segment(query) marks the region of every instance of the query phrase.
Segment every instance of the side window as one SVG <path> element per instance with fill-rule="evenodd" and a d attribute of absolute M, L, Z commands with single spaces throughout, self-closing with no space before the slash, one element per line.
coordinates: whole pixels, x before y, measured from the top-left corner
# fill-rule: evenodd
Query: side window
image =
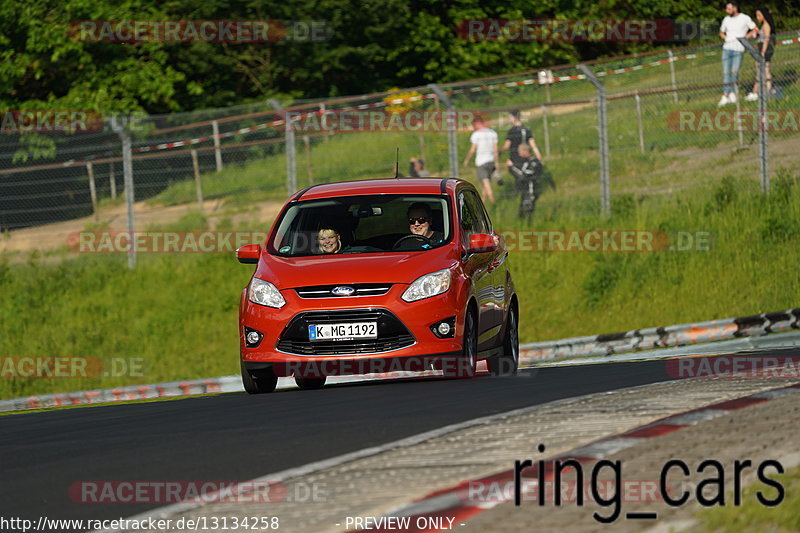
<path fill-rule="evenodd" d="M 474 219 L 475 217 L 474 212 L 471 208 L 470 204 L 467 200 L 464 192 L 459 193 L 459 202 L 460 220 L 462 231 L 466 234 L 473 232 Z"/>
<path fill-rule="evenodd" d="M 489 233 L 489 226 L 484 209 L 477 195 L 471 190 L 464 191 L 465 202 L 471 217 L 471 226 L 469 230 L 472 233 Z"/>
<path fill-rule="evenodd" d="M 493 225 L 483 202 L 476 196 L 476 201 L 478 202 L 480 217 L 483 221 L 483 225 L 486 229 L 485 233 L 492 233 L 493 229 Z"/>

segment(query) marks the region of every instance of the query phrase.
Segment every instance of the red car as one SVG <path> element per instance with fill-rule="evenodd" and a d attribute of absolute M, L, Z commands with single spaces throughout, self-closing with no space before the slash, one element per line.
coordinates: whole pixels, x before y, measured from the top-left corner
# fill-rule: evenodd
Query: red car
<path fill-rule="evenodd" d="M 507 262 L 508 254 L 502 238 L 493 232 L 491 221 L 477 191 L 470 183 L 456 179 L 423 178 L 370 180 L 316 185 L 297 192 L 288 201 L 274 223 L 264 247 L 255 243 L 237 249 L 238 261 L 258 265 L 248 286 L 242 291 L 239 318 L 242 381 L 247 393 L 273 392 L 279 376 L 294 376 L 300 389 L 322 388 L 328 375 L 440 369 L 447 375 L 473 375 L 478 359 L 486 359 L 492 374 L 514 374 L 518 365 L 518 300 Z"/>

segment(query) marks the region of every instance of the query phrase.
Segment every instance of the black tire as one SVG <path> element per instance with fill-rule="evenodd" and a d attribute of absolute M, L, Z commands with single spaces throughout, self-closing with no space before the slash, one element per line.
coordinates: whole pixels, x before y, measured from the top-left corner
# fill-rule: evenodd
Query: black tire
<path fill-rule="evenodd" d="M 248 370 L 243 361 L 240 361 L 242 380 L 245 391 L 251 394 L 260 394 L 273 392 L 276 387 L 278 379 L 271 369 L 255 370 Z"/>
<path fill-rule="evenodd" d="M 474 312 L 469 310 L 465 318 L 465 324 L 462 348 L 462 355 L 459 361 L 457 361 L 457 367 L 456 371 L 458 377 L 473 377 L 476 373 L 478 353 L 477 352 L 478 341 L 477 336 L 477 325 Z"/>
<path fill-rule="evenodd" d="M 512 306 L 507 317 L 506 328 L 503 345 L 503 353 L 488 360 L 487 362 L 490 373 L 497 376 L 512 375 L 516 374 L 519 366 L 519 345 L 518 322 L 516 309 Z"/>
<path fill-rule="evenodd" d="M 295 377 L 295 381 L 298 387 L 303 390 L 313 390 L 322 388 L 325 384 L 326 380 L 326 377 L 316 378 L 307 378 Z"/>

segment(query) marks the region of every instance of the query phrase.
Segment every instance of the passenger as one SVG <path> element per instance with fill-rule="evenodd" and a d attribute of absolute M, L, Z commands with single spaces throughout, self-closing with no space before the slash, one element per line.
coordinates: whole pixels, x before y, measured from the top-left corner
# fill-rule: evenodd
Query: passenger
<path fill-rule="evenodd" d="M 340 253 L 342 247 L 340 234 L 335 230 L 331 228 L 323 228 L 319 230 L 317 240 L 319 251 L 319 253 L 326 254 Z"/>
<path fill-rule="evenodd" d="M 411 234 L 424 236 L 430 240 L 431 244 L 438 244 L 442 242 L 444 238 L 443 233 L 433 230 L 431 226 L 432 218 L 432 210 L 428 204 L 421 202 L 416 202 L 411 205 L 407 212 L 409 227 Z"/>

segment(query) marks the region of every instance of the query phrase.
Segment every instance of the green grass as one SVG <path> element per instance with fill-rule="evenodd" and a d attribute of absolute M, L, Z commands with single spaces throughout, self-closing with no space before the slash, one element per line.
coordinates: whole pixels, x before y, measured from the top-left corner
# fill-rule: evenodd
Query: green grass
<path fill-rule="evenodd" d="M 527 342 L 750 314 L 795 307 L 800 289 L 797 268 L 800 209 L 800 184 L 796 175 L 784 170 L 769 199 L 730 178 L 715 186 L 704 186 L 686 195 L 617 196 L 613 217 L 605 221 L 599 214 L 594 196 L 567 195 L 563 190 L 544 194 L 535 218 L 537 230 L 625 229 L 711 232 L 713 245 L 710 251 L 642 253 L 514 252 L 509 260 L 521 301 L 521 338 Z M 237 307 L 240 293 L 252 272 L 252 267 L 237 263 L 231 254 L 141 254 L 136 271 L 127 270 L 125 255 L 87 254 L 58 262 L 0 263 L 0 354 L 11 356 L 59 356 L 144 357 L 146 374 L 137 378 L 61 379 L 0 379 L 0 397 L 7 398 L 32 394 L 206 377 L 238 373 Z M 506 199 L 491 208 L 496 230 L 529 229 L 514 217 L 515 201 Z M 202 230 L 206 219 L 196 212 L 168 228 Z"/>
<path fill-rule="evenodd" d="M 763 532 L 786 533 L 800 531 L 800 468 L 795 468 L 781 475 L 776 475 L 772 478 L 781 484 L 785 491 L 785 498 L 777 507 L 766 507 L 758 501 L 756 492 L 763 491 L 765 498 L 774 499 L 777 495 L 775 489 L 759 483 L 745 489 L 742 498 L 743 505 L 739 507 L 717 507 L 700 511 L 696 516 L 703 531 L 719 533 L 738 533 Z"/>
<path fill-rule="evenodd" d="M 632 99 L 609 101 L 609 133 L 613 216 L 607 220 L 599 215 L 599 201 L 596 109 L 593 105 L 548 117 L 552 154 L 546 161 L 558 187 L 542 196 L 532 227 L 515 219 L 516 200 L 502 200 L 490 208 L 496 229 L 574 230 L 591 229 L 659 230 L 674 236 L 680 231 L 711 233 L 713 247 L 707 251 L 644 253 L 514 252 L 510 263 L 521 299 L 521 333 L 523 341 L 543 340 L 758 313 L 797 306 L 800 284 L 797 269 L 800 210 L 799 166 L 789 158 L 797 151 L 789 144 L 786 159 L 773 158 L 773 193 L 768 200 L 757 189 L 757 151 L 751 147 L 739 151 L 736 133 L 698 134 L 671 131 L 664 122 L 670 110 L 715 108 L 718 92 L 709 88 L 674 103 L 669 94 L 643 97 L 646 153 L 639 153 L 636 115 Z M 44 356 L 143 357 L 147 362 L 145 375 L 138 378 L 0 380 L 0 398 L 238 373 L 237 307 L 239 295 L 253 269 L 237 263 L 230 254 L 140 255 L 137 270 L 128 271 L 124 255 L 87 254 L 72 259 L 59 250 L 30 254 L 26 264 L 19 255 L 0 257 L 0 356 Z M 310 157 L 298 135 L 296 161 L 298 188 L 313 183 L 390 176 L 396 147 L 401 149 L 401 171 L 406 171 L 408 156 L 423 155 L 429 171 L 442 176 L 448 174 L 447 133 L 392 133 L 358 133 L 310 139 Z M 202 176 L 204 198 L 225 198 L 221 214 L 226 217 L 252 210 L 256 201 L 286 199 L 285 158 L 254 147 L 249 154 L 257 159 Z M 542 104 L 547 97 L 543 86 L 528 86 L 455 96 L 460 111 Z M 669 68 L 664 66 L 603 78 L 610 93 L 669 84 Z M 719 55 L 681 62 L 678 83 L 719 83 Z M 190 177 L 167 188 L 148 202 L 165 205 L 195 202 L 195 183 Z M 586 81 L 553 85 L 553 99 L 589 99 L 595 92 Z M 209 224 L 206 216 L 194 212 L 162 230 L 202 230 Z M 220 221 L 216 229 L 266 230 L 270 221 L 245 226 Z M 796 63 L 788 48 L 774 74 L 791 73 Z M 800 99 L 789 86 L 778 108 L 797 109 Z M 543 151 L 543 121 L 536 117 L 529 122 Z M 465 155 L 469 134 L 457 134 L 461 159 Z M 741 79 L 752 79 L 752 65 L 746 60 Z M 633 65 L 636 59 L 625 59 L 602 69 Z M 788 134 L 770 134 L 773 141 L 784 141 Z M 461 168 L 461 176 L 472 176 L 474 169 Z"/>
<path fill-rule="evenodd" d="M 667 117 L 678 111 L 714 111 L 720 95 L 718 89 L 710 87 L 681 94 L 677 103 L 670 93 L 641 96 L 645 151 L 640 153 L 637 115 L 633 98 L 609 99 L 608 115 L 611 181 L 615 192 L 634 193 L 646 187 L 652 191 L 695 184 L 699 175 L 684 168 L 705 151 L 722 160 L 725 172 L 737 177 L 752 179 L 757 173 L 757 132 L 744 132 L 741 141 L 746 149 L 737 152 L 741 139 L 737 132 L 688 132 L 672 130 Z M 396 148 L 400 148 L 402 173 L 406 171 L 409 156 L 424 156 L 428 170 L 437 175 L 449 174 L 447 132 L 368 132 L 341 134 L 311 138 L 308 153 L 300 133 L 296 141 L 296 172 L 298 189 L 313 183 L 390 176 Z M 557 108 L 547 117 L 551 151 L 545 162 L 556 178 L 573 190 L 594 188 L 598 178 L 599 159 L 596 104 L 587 104 L 565 114 Z M 204 196 L 208 199 L 224 197 L 228 206 L 243 206 L 259 200 L 283 200 L 289 193 L 286 184 L 286 158 L 276 144 L 277 154 L 228 166 L 222 171 L 202 175 Z M 453 96 L 458 111 L 480 112 L 517 106 L 530 109 L 547 102 L 544 86 L 530 85 Z M 669 66 L 660 66 L 603 78 L 609 94 L 632 94 L 635 89 L 670 87 Z M 710 86 L 720 83 L 719 51 L 717 45 L 704 49 L 715 53 L 676 63 L 678 85 Z M 783 99 L 770 101 L 770 110 L 793 110 L 800 107 L 800 93 L 794 87 L 795 72 L 800 62 L 799 47 L 781 46 L 782 60 L 773 66 L 775 78 L 785 77 Z M 148 201 L 168 205 L 192 202 L 195 198 L 195 182 L 188 175 L 186 180 L 175 183 Z M 597 95 L 587 81 L 570 81 L 552 85 L 552 101 L 589 100 Z M 544 153 L 544 123 L 538 115 L 526 121 Z M 741 75 L 741 93 L 745 93 L 754 78 L 752 60 L 746 60 Z M 641 59 L 630 58 L 598 66 L 597 71 L 639 64 Z M 458 132 L 459 161 L 469 146 L 469 132 Z M 795 132 L 770 132 L 770 140 L 775 143 L 797 136 Z M 505 112 L 488 113 L 502 139 L 505 126 L 498 125 Z M 757 111 L 757 102 L 741 102 L 743 111 Z M 432 111 L 436 108 L 431 100 L 418 105 L 418 110 Z M 693 164 L 717 170 L 713 160 Z M 460 168 L 460 176 L 473 176 L 474 168 Z M 773 158 L 773 168 L 790 161 Z M 648 62 L 663 58 L 657 56 L 643 59 Z M 720 174 L 712 172 L 708 177 L 721 178 Z M 746 165 L 734 162 L 736 157 Z"/>

